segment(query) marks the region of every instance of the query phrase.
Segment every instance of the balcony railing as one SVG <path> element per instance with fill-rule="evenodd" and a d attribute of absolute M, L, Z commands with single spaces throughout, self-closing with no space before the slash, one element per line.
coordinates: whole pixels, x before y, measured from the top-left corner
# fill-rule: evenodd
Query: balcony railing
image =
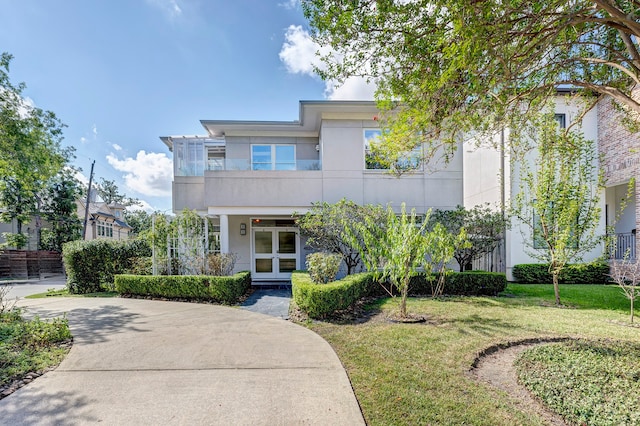
<path fill-rule="evenodd" d="M 635 260 L 636 258 L 636 237 L 635 233 L 619 233 L 615 234 L 609 235 L 609 256 L 611 259 L 620 260 L 624 259 Z"/>
<path fill-rule="evenodd" d="M 206 165 L 206 171 L 223 171 L 238 170 L 242 171 L 255 170 L 280 170 L 284 171 L 289 170 L 305 171 L 316 170 L 321 170 L 321 164 L 320 160 L 298 160 L 294 163 L 254 164 L 248 159 L 209 159 Z"/>

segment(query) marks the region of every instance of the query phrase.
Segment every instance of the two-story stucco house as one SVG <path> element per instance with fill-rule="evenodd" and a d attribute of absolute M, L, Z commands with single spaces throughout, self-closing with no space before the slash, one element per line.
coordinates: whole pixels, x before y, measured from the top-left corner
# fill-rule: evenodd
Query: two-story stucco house
<path fill-rule="evenodd" d="M 448 209 L 462 204 L 462 159 L 459 155 L 438 172 L 419 170 L 397 178 L 381 168 L 379 164 L 367 160 L 368 142 L 380 132 L 375 116 L 379 113 L 374 102 L 358 101 L 301 101 L 299 119 L 295 121 L 241 121 L 207 120 L 200 121 L 207 133 L 203 136 L 170 136 L 160 138 L 174 154 L 173 210 L 193 209 L 211 218 L 219 227 L 220 251 L 235 253 L 238 257 L 235 270 L 250 270 L 254 281 L 287 280 L 293 270 L 304 268 L 305 257 L 304 246 L 292 215 L 307 211 L 313 202 L 336 202 L 343 198 L 362 204 L 389 204 L 398 209 L 402 202 L 422 215 L 430 208 Z"/>

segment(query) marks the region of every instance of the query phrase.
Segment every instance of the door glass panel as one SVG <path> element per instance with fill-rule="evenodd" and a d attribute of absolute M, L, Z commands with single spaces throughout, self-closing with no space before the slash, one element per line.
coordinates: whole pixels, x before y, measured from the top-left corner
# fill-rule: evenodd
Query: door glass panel
<path fill-rule="evenodd" d="M 255 269 L 257 274 L 258 273 L 269 273 L 273 272 L 273 270 L 272 259 L 255 259 L 256 265 Z"/>
<path fill-rule="evenodd" d="M 256 231 L 254 240 L 255 244 L 255 253 L 264 254 L 270 254 L 273 252 L 272 241 L 272 232 L 268 231 Z"/>
<path fill-rule="evenodd" d="M 288 232 L 280 231 L 278 234 L 279 239 L 278 254 L 296 254 L 296 232 Z"/>
<path fill-rule="evenodd" d="M 279 261 L 279 272 L 282 273 L 289 273 L 293 272 L 296 268 L 296 259 L 286 259 L 280 258 Z"/>

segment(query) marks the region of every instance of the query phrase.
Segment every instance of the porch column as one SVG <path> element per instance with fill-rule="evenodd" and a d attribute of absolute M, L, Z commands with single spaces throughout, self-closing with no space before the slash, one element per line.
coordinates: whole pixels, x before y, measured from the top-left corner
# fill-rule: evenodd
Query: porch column
<path fill-rule="evenodd" d="M 220 253 L 229 253 L 229 230 L 228 215 L 224 214 L 219 215 L 220 227 Z"/>

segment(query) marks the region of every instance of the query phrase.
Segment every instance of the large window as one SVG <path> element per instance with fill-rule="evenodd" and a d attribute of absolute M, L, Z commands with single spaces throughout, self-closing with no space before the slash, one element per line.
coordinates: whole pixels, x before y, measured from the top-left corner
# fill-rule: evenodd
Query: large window
<path fill-rule="evenodd" d="M 201 139 L 174 139 L 174 176 L 203 176 L 205 167 L 204 156 L 204 141 Z"/>
<path fill-rule="evenodd" d="M 97 233 L 99 237 L 103 237 L 112 238 L 113 236 L 113 225 L 111 222 L 101 221 L 99 220 L 97 223 Z"/>
<path fill-rule="evenodd" d="M 534 211 L 533 214 L 533 249 L 547 249 L 548 245 L 545 237 L 548 236 L 551 241 L 555 240 L 557 235 L 561 231 L 557 228 L 553 205 L 552 201 L 544 212 Z M 578 241 L 574 237 L 579 225 L 577 217 L 576 219 L 575 228 L 570 230 L 570 239 L 568 242 L 570 247 L 574 248 L 578 248 Z"/>
<path fill-rule="evenodd" d="M 264 145 L 251 145 L 251 154 L 252 170 L 296 170 L 295 145 L 280 145 L 276 144 Z"/>
<path fill-rule="evenodd" d="M 393 163 L 375 155 L 374 148 L 379 141 L 382 134 L 381 129 L 364 129 L 364 143 L 365 165 L 365 169 L 370 170 L 387 170 L 392 168 L 408 170 L 412 170 L 419 169 L 421 164 L 422 150 L 421 146 L 416 147 L 413 151 L 404 156 Z"/>

